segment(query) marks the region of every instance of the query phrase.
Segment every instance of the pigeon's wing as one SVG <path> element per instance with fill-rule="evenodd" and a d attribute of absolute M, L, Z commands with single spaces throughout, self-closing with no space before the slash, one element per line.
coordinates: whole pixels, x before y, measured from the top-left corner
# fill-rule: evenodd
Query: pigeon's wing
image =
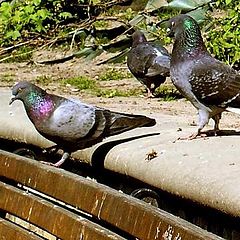
<path fill-rule="evenodd" d="M 223 63 L 212 58 L 205 58 L 197 63 L 193 68 L 189 78 L 193 93 L 194 93 L 199 100 L 200 98 L 202 102 L 208 105 L 217 105 L 222 107 L 226 106 L 238 97 L 240 93 L 240 75 L 234 70 L 229 66 Z"/>
<path fill-rule="evenodd" d="M 155 120 L 142 115 L 135 115 L 122 113 L 109 111 L 110 110 L 97 110 L 100 111 L 104 115 L 106 120 L 105 125 L 104 137 L 115 135 L 139 127 L 148 127 L 153 126 L 157 123 L 156 122 Z"/>
<path fill-rule="evenodd" d="M 157 54 L 159 55 L 155 55 L 149 56 L 149 60 L 148 61 L 146 64 L 146 72 L 147 72 L 145 76 L 148 77 L 152 77 L 161 75 L 164 76 L 169 76 L 170 74 L 170 57 L 165 55 L 163 55 Z"/>
<path fill-rule="evenodd" d="M 132 74 L 137 78 L 139 77 L 143 77 L 143 76 L 145 72 L 145 64 L 146 60 L 145 57 L 146 57 L 144 53 L 147 48 L 144 44 L 140 44 L 130 50 L 127 56 L 127 65 Z"/>
<path fill-rule="evenodd" d="M 153 77 L 162 75 L 163 76 L 169 76 L 170 74 L 170 56 L 167 50 L 163 47 L 162 46 L 155 43 L 149 43 L 148 47 L 148 51 L 146 51 L 145 72 L 145 76 L 148 77 Z"/>
<path fill-rule="evenodd" d="M 160 41 L 159 43 L 155 42 L 151 43 L 150 43 L 152 47 L 157 49 L 158 51 L 162 53 L 162 55 L 164 55 L 170 57 L 170 55 L 167 49 L 160 44 Z"/>
<path fill-rule="evenodd" d="M 59 105 L 55 110 L 52 115 L 49 119 L 48 128 L 48 134 L 62 138 L 66 140 L 73 141 L 73 140 L 85 137 L 91 130 L 95 123 L 95 109 L 94 107 L 80 102 L 78 103 L 74 101 L 66 100 Z"/>

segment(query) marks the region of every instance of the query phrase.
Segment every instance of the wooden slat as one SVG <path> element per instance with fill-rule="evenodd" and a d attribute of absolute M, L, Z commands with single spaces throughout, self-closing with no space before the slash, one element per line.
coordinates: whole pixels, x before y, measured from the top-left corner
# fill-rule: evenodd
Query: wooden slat
<path fill-rule="evenodd" d="M 79 239 L 89 240 L 96 239 L 102 240 L 109 239 L 122 240 L 125 239 L 112 232 L 88 220 L 62 208 L 55 205 L 45 200 L 35 196 L 31 194 L 4 183 L 0 182 L 0 192 L 1 196 L 0 201 L 0 208 L 33 224 L 45 230 L 62 239 L 72 240 Z"/>
<path fill-rule="evenodd" d="M 33 233 L 26 230 L 4 219 L 0 218 L 0 239 L 9 240 L 40 240 L 45 239 L 38 236 Z"/>
<path fill-rule="evenodd" d="M 136 237 L 143 240 L 150 239 L 164 239 L 171 235 L 171 239 L 206 240 L 223 239 L 219 237 L 195 226 L 186 221 L 176 217 L 164 211 L 157 209 L 127 195 L 118 192 L 106 186 L 99 184 L 63 170 L 41 164 L 35 161 L 2 151 L 0 151 L 0 175 L 13 179 L 21 183 L 69 204 L 91 214 L 96 217 L 116 226 L 123 231 L 127 232 Z"/>

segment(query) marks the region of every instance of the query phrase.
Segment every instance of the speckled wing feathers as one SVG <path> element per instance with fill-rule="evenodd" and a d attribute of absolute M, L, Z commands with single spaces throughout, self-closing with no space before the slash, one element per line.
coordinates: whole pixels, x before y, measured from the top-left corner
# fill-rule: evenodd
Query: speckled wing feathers
<path fill-rule="evenodd" d="M 240 78 L 233 69 L 226 65 L 212 58 L 207 57 L 197 64 L 193 68 L 189 78 L 190 84 L 191 84 L 193 93 L 204 103 L 208 105 L 217 105 L 223 107 L 228 106 L 231 102 L 233 100 L 239 95 L 240 91 Z"/>

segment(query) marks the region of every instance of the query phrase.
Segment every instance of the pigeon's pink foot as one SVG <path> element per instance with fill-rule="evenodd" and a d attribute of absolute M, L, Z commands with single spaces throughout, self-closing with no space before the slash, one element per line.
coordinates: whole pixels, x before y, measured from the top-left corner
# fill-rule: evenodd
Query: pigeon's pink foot
<path fill-rule="evenodd" d="M 199 132 L 194 133 L 189 136 L 185 137 L 180 137 L 176 140 L 192 140 L 197 138 L 201 138 L 206 139 L 207 138 L 207 134 L 203 133 L 202 133 L 198 131 Z"/>
<path fill-rule="evenodd" d="M 147 89 L 147 94 L 146 98 L 154 98 L 156 96 L 154 96 L 152 91 L 148 88 Z"/>
<path fill-rule="evenodd" d="M 70 154 L 66 152 L 65 152 L 62 157 L 58 162 L 54 163 L 44 161 L 40 161 L 41 163 L 52 166 L 56 167 L 60 167 L 69 157 Z"/>
<path fill-rule="evenodd" d="M 59 166 L 56 162 L 55 164 L 50 162 L 42 161 L 39 162 L 42 163 L 46 165 L 57 167 L 59 167 Z"/>

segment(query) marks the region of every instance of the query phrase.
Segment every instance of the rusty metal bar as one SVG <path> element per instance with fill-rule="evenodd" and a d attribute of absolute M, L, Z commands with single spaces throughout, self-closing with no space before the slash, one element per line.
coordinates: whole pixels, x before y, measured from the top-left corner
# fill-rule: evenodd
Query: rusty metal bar
<path fill-rule="evenodd" d="M 108 239 L 121 240 L 125 239 L 116 234 L 88 220 L 62 208 L 47 201 L 31 194 L 4 183 L 0 182 L 0 191 L 1 195 L 0 202 L 0 208 L 29 222 L 34 224 L 39 227 L 50 232 L 54 235 L 63 239 L 71 240 L 80 239 L 89 240 L 96 239 L 103 240 Z"/>
<path fill-rule="evenodd" d="M 40 240 L 45 239 L 38 236 L 33 233 L 26 230 L 4 219 L 0 218 L 0 239 L 9 240 Z"/>
<path fill-rule="evenodd" d="M 212 240 L 223 239 L 166 212 L 153 207 L 146 204 L 141 201 L 120 193 L 108 187 L 68 172 L 64 170 L 51 167 L 41 164 L 35 161 L 2 151 L 0 151 L 0 175 L 8 178 L 13 179 L 22 184 L 42 192 L 91 214 L 97 218 L 103 220 L 136 237 L 143 240 L 150 239 L 168 239 L 171 235 L 171 239 L 205 240 L 207 239 Z"/>

